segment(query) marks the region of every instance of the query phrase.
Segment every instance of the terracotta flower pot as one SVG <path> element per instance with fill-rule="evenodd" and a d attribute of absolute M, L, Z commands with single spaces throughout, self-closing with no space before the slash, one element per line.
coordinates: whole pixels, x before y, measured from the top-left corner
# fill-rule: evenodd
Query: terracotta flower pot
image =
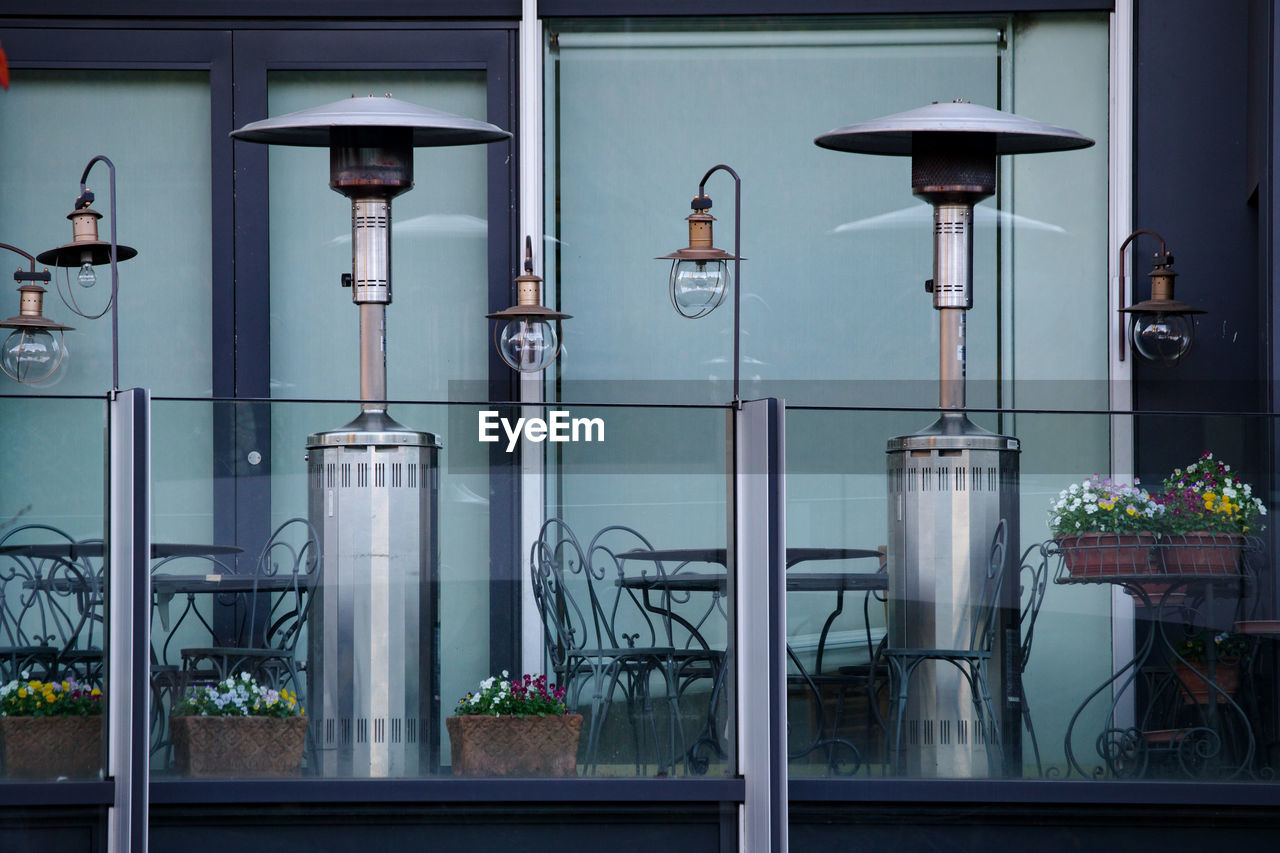
<path fill-rule="evenodd" d="M 1183 704 L 1208 704 L 1210 692 L 1213 692 L 1218 702 L 1225 702 L 1228 697 L 1233 697 L 1238 687 L 1240 666 L 1236 660 L 1226 661 L 1215 661 L 1213 684 L 1222 692 L 1211 691 L 1207 676 L 1207 663 L 1193 663 L 1189 665 L 1178 662 L 1174 665 L 1175 674 L 1181 683 L 1186 688 L 1185 692 L 1179 691 Z"/>
<path fill-rule="evenodd" d="M 560 777 L 576 775 L 576 754 L 583 718 L 579 713 L 540 717 L 476 715 L 446 717 L 446 723 L 451 743 L 452 770 L 453 776 Z"/>
<path fill-rule="evenodd" d="M 1154 533 L 1141 532 L 1137 533 L 1086 533 L 1056 538 L 1069 573 L 1075 577 L 1095 577 L 1148 574 L 1152 571 L 1149 562 L 1156 537 Z"/>
<path fill-rule="evenodd" d="M 103 716 L 45 717 L 13 716 L 0 717 L 0 754 L 5 777 L 25 779 L 96 778 L 101 762 L 103 738 Z"/>
<path fill-rule="evenodd" d="M 179 774 L 198 777 L 248 777 L 291 776 L 299 774 L 308 720 L 306 716 L 283 718 L 248 716 L 176 716 L 170 718 L 174 745 L 175 767 Z"/>
<path fill-rule="evenodd" d="M 1161 544 L 1164 572 L 1171 574 L 1210 575 L 1238 575 L 1240 555 L 1244 539 L 1243 534 L 1223 532 L 1194 531 L 1185 534 L 1168 536 Z"/>

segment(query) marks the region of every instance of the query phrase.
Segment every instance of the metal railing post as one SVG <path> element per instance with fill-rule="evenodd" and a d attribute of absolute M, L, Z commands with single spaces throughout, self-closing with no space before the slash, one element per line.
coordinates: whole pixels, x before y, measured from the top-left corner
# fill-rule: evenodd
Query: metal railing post
<path fill-rule="evenodd" d="M 107 775 L 114 784 L 114 800 L 108 814 L 108 850 L 112 853 L 146 853 L 148 845 L 148 815 L 150 684 L 149 636 L 150 584 L 150 395 L 144 388 L 109 393 L 107 558 L 109 605 L 107 626 L 108 662 L 106 678 L 109 717 Z"/>
<path fill-rule="evenodd" d="M 738 704 L 739 713 L 738 750 L 740 769 L 745 781 L 745 800 L 739 816 L 739 850 L 750 853 L 787 853 L 788 833 L 786 675 L 784 402 L 773 398 L 745 402 L 731 413 L 734 420 L 734 553 Z"/>

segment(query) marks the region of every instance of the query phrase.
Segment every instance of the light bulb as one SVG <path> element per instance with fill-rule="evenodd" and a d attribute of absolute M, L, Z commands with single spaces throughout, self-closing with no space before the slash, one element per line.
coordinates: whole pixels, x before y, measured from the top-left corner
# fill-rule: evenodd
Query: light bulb
<path fill-rule="evenodd" d="M 559 347 L 558 337 L 553 325 L 548 321 L 521 317 L 511 320 L 501 330 L 498 337 L 498 351 L 505 362 L 512 368 L 522 372 L 534 372 L 547 368 L 555 358 Z"/>
<path fill-rule="evenodd" d="M 675 260 L 672 266 L 669 283 L 672 303 L 680 314 L 689 318 L 697 318 L 707 315 L 722 302 L 730 282 L 730 274 L 725 260 L 696 261 L 692 260 Z"/>
<path fill-rule="evenodd" d="M 77 280 L 82 287 L 89 288 L 95 286 L 97 279 L 96 274 L 92 262 L 92 253 L 88 251 L 83 251 L 81 255 L 82 264 L 79 269 Z"/>
<path fill-rule="evenodd" d="M 6 339 L 0 352 L 0 366 L 7 375 L 19 382 L 32 383 L 47 382 L 61 377 L 62 366 L 65 362 L 66 350 L 60 334 L 56 336 L 48 331 L 41 329 L 22 328 L 14 330 Z"/>
<path fill-rule="evenodd" d="M 1132 345 L 1144 358 L 1165 366 L 1174 365 L 1184 356 L 1191 346 L 1193 334 L 1192 320 L 1186 314 L 1140 313 L 1134 316 L 1131 334 Z"/>

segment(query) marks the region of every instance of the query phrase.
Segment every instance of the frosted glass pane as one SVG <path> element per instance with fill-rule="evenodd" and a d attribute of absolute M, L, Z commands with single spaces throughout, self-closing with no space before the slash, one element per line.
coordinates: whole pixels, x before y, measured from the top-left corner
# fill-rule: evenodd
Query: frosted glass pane
<path fill-rule="evenodd" d="M 725 380 L 732 377 L 732 301 L 702 321 L 686 322 L 673 311 L 666 296 L 667 263 L 651 259 L 688 244 L 684 218 L 701 174 L 717 163 L 729 163 L 742 177 L 742 376 L 765 381 L 748 392 L 814 400 L 815 380 L 926 380 L 936 375 L 937 318 L 922 283 L 931 275 L 929 208 L 911 196 L 908 159 L 846 155 L 817 148 L 813 136 L 850 122 L 955 97 L 994 105 L 998 103 L 999 59 L 997 33 L 989 27 L 969 30 L 714 34 L 685 45 L 691 34 L 614 34 L 564 33 L 550 55 L 553 95 L 549 152 L 556 208 L 547 212 L 558 242 L 549 251 L 562 307 L 574 314 L 561 366 L 563 379 Z M 995 227 L 980 216 L 975 243 L 977 298 L 970 320 L 970 374 L 994 377 L 996 361 Z M 733 249 L 733 182 L 717 174 L 706 187 L 715 204 L 717 247 Z M 884 402 L 903 402 L 900 390 L 879 395 Z M 690 399 L 706 393 L 705 387 L 684 390 Z"/>
<path fill-rule="evenodd" d="M 156 395 L 207 395 L 211 393 L 211 323 L 210 104 L 207 72 L 142 71 L 18 71 L 0 101 L 0 239 L 34 255 L 71 241 L 69 214 L 79 190 L 79 178 L 89 160 L 99 153 L 111 158 L 117 169 L 118 240 L 139 250 L 136 258 L 119 264 L 119 376 L 121 387 L 146 386 Z M 56 407 L 39 400 L 14 399 L 0 409 L 0 432 L 17 440 L 0 479 L 0 526 L 13 518 L 55 525 L 78 537 L 102 537 L 103 418 L 101 401 L 68 401 Z M 155 504 L 160 530 L 180 529 L 185 536 L 191 527 L 169 528 L 170 515 L 197 516 L 207 539 L 212 450 L 208 412 L 182 411 L 178 423 L 157 412 L 158 433 L 153 448 L 159 470 L 175 459 L 194 480 Z M 45 298 L 45 316 L 75 328 L 66 333 L 67 358 L 62 379 L 55 384 L 21 385 L 0 376 L 0 394 L 102 394 L 111 387 L 111 315 L 92 320 L 74 316 L 51 287 Z M 70 288 L 87 314 L 102 311 L 110 294 L 109 266 L 99 266 L 94 288 L 80 288 L 71 269 Z M 95 193 L 101 239 L 109 239 L 109 177 L 105 164 L 97 163 L 86 184 Z M 18 298 L 9 271 L 26 266 L 25 258 L 0 251 L 5 277 L 0 283 L 0 317 L 18 314 Z M 50 269 L 57 276 L 66 278 L 66 270 Z"/>
<path fill-rule="evenodd" d="M 121 387 L 145 386 L 158 395 L 206 395 L 211 393 L 211 318 L 210 109 L 208 73 L 191 71 L 14 71 L 10 88 L 0 100 L 0 145 L 5 167 L 0 172 L 0 239 L 34 255 L 71 241 L 71 225 L 66 219 L 78 194 L 80 173 L 95 154 L 107 155 L 117 168 L 118 241 L 138 250 L 137 258 L 120 263 L 119 342 Z M 89 321 L 71 314 L 51 288 L 45 299 L 45 315 L 76 329 L 66 334 L 68 354 L 64 378 L 55 385 L 20 386 L 23 393 L 99 394 L 111 388 L 111 316 Z M 82 289 L 71 269 L 70 286 L 87 314 L 103 310 L 110 293 L 110 266 L 99 266 L 96 286 Z M 95 164 L 86 184 L 95 194 L 101 240 L 110 239 L 108 168 Z M 0 282 L 0 317 L 19 313 L 11 276 Z M 5 251 L 2 269 L 15 270 L 24 259 Z M 0 393 L 13 393 L 18 386 L 6 379 Z M 65 278 L 66 269 L 50 269 Z"/>
<path fill-rule="evenodd" d="M 392 304 L 387 308 L 388 394 L 391 399 L 444 399 L 449 380 L 487 380 L 488 337 L 486 145 L 415 149 L 415 188 L 392 200 Z M 330 190 L 327 148 L 270 147 L 271 390 L 274 397 L 358 398 L 358 310 L 351 300 L 351 290 L 340 287 L 340 276 L 351 271 L 351 202 Z M 478 119 L 486 119 L 486 86 L 482 72 L 325 72 L 277 72 L 269 75 L 269 115 L 278 115 L 360 94 L 389 93 L 401 100 Z"/>

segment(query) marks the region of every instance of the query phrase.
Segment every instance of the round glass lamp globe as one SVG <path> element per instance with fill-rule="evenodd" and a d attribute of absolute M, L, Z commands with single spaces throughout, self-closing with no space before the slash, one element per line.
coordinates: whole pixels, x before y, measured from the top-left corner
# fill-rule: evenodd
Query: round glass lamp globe
<path fill-rule="evenodd" d="M 523 372 L 534 372 L 545 369 L 554 361 L 559 349 L 558 336 L 553 325 L 544 319 L 518 318 L 510 321 L 499 329 L 497 337 L 497 348 L 500 355 L 511 368 Z"/>
<path fill-rule="evenodd" d="M 56 335 L 46 330 L 29 329 L 15 329 L 5 340 L 0 351 L 0 367 L 11 378 L 19 382 L 32 383 L 48 382 L 60 378 L 67 351 L 60 334 Z"/>
<path fill-rule="evenodd" d="M 81 258 L 82 262 L 77 275 L 77 281 L 83 287 L 87 288 L 92 287 L 96 284 L 97 280 L 96 272 L 92 263 L 92 252 L 86 251 L 81 253 Z"/>
<path fill-rule="evenodd" d="M 674 307 L 682 316 L 695 319 L 705 316 L 715 309 L 723 300 L 730 283 L 730 275 L 727 263 L 723 260 L 696 261 L 690 260 L 675 260 L 672 266 L 669 281 L 671 299 Z"/>
<path fill-rule="evenodd" d="M 1161 365 L 1170 366 L 1177 363 L 1191 347 L 1193 333 L 1192 319 L 1185 315 L 1141 313 L 1134 316 L 1131 338 L 1134 349 L 1145 358 Z"/>

